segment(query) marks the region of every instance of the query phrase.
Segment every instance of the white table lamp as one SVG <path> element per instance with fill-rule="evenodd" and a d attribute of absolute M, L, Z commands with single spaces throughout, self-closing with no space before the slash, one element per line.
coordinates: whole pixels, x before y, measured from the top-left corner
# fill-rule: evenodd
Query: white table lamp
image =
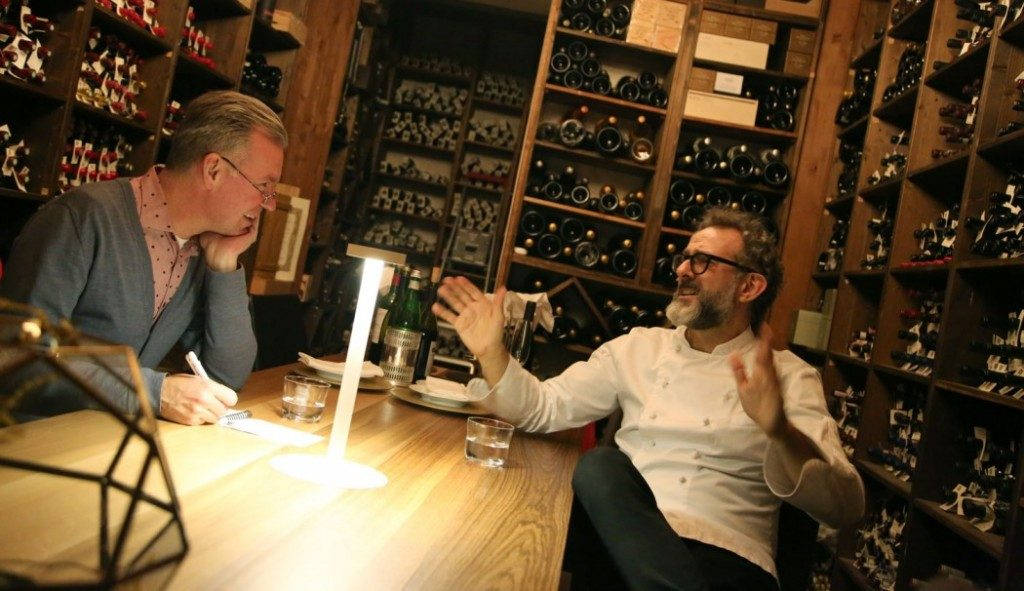
<path fill-rule="evenodd" d="M 349 489 L 377 488 L 387 484 L 387 477 L 378 470 L 344 458 L 359 380 L 362 369 L 369 332 L 385 262 L 404 264 L 406 255 L 361 245 L 349 244 L 346 255 L 364 259 L 358 298 L 339 394 L 326 455 L 302 454 L 287 454 L 274 457 L 270 463 L 275 469 L 296 478 L 330 486 Z"/>

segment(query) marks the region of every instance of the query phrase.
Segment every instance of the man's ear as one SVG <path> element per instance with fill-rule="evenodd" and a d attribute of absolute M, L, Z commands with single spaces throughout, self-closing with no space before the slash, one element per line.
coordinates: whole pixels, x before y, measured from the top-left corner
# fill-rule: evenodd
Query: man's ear
<path fill-rule="evenodd" d="M 759 273 L 747 273 L 741 283 L 740 289 L 738 293 L 739 300 L 744 303 L 753 301 L 765 291 L 767 287 L 767 281 L 765 277 Z"/>
<path fill-rule="evenodd" d="M 204 188 L 208 189 L 212 189 L 223 181 L 226 171 L 226 164 L 218 154 L 212 152 L 205 155 L 200 161 L 200 172 Z"/>

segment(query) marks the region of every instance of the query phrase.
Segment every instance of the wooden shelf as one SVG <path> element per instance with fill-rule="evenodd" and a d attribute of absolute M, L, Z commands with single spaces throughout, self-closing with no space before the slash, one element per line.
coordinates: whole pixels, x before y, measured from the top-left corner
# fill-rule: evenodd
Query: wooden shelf
<path fill-rule="evenodd" d="M 409 258 L 425 261 L 434 259 L 436 252 L 424 253 L 418 251 L 410 248 L 392 245 L 385 245 L 362 240 L 353 240 L 352 242 L 365 245 L 384 250 L 406 254 Z"/>
<path fill-rule="evenodd" d="M 905 482 L 898 479 L 888 470 L 883 466 L 869 460 L 854 460 L 854 462 L 857 467 L 900 496 L 905 500 L 910 501 L 911 497 L 911 486 L 909 482 Z"/>
<path fill-rule="evenodd" d="M 448 188 L 447 185 L 423 180 L 420 179 L 382 173 L 376 173 L 375 176 L 378 181 L 378 185 L 390 183 L 403 184 L 420 188 L 426 191 L 441 192 L 446 192 Z"/>
<path fill-rule="evenodd" d="M 866 114 L 849 125 L 841 129 L 837 135 L 838 138 L 845 141 L 851 141 L 852 138 L 862 138 L 867 130 L 867 126 L 870 115 Z"/>
<path fill-rule="evenodd" d="M 717 131 L 740 135 L 744 137 L 766 142 L 774 142 L 790 144 L 795 143 L 798 138 L 795 132 L 782 131 L 766 128 L 736 124 L 701 118 L 683 116 L 683 129 L 692 128 L 713 132 Z"/>
<path fill-rule="evenodd" d="M 422 69 L 409 66 L 395 65 L 395 75 L 403 79 L 409 78 L 446 85 L 468 86 L 473 83 L 470 77 L 454 74 L 445 73 Z"/>
<path fill-rule="evenodd" d="M 884 269 L 859 269 L 845 272 L 844 276 L 849 279 L 854 280 L 868 280 L 879 281 L 884 278 L 887 269 L 883 268 Z"/>
<path fill-rule="evenodd" d="M 914 113 L 914 109 L 920 85 L 918 84 L 884 103 L 874 110 L 873 114 L 880 119 L 901 128 L 909 128 Z"/>
<path fill-rule="evenodd" d="M 992 272 L 1003 273 L 1007 271 L 1024 271 L 1024 258 L 1018 257 L 1017 258 L 1001 259 L 996 259 L 988 258 L 963 261 L 957 264 L 958 271 L 965 273 L 976 273 L 980 274 L 988 272 Z"/>
<path fill-rule="evenodd" d="M 927 36 L 930 24 L 934 0 L 924 0 L 922 3 L 912 9 L 901 21 L 894 23 L 887 34 L 893 38 L 914 41 L 923 41 Z"/>
<path fill-rule="evenodd" d="M 788 189 L 779 189 L 759 182 L 753 183 L 746 183 L 734 180 L 728 177 L 708 176 L 689 171 L 672 170 L 672 178 L 681 178 L 709 185 L 714 185 L 758 192 L 769 196 L 773 196 L 780 199 L 785 197 L 788 193 Z"/>
<path fill-rule="evenodd" d="M 26 82 L 12 77 L 8 75 L 0 75 L 0 93 L 7 92 L 12 92 L 24 95 L 34 99 L 40 99 L 46 102 L 57 104 L 64 102 L 64 97 L 58 94 L 51 89 L 44 85 L 42 86 Z"/>
<path fill-rule="evenodd" d="M 544 88 L 547 93 L 582 100 L 592 104 L 596 104 L 605 105 L 640 113 L 653 114 L 663 118 L 666 113 L 665 109 L 630 101 L 628 101 L 618 98 L 582 90 L 574 89 L 550 83 L 546 83 Z"/>
<path fill-rule="evenodd" d="M 996 160 L 1002 164 L 1014 158 L 1017 158 L 1024 150 L 1024 129 L 1020 129 L 1011 133 L 984 141 L 978 146 L 978 153 L 990 160 Z"/>
<path fill-rule="evenodd" d="M 829 358 L 836 362 L 841 363 L 845 365 L 857 367 L 867 370 L 870 366 L 869 362 L 859 358 L 843 353 L 829 352 Z"/>
<path fill-rule="evenodd" d="M 382 215 L 386 216 L 399 217 L 416 222 L 437 226 L 444 224 L 443 219 L 431 218 L 416 214 L 413 214 L 387 209 L 370 206 L 368 206 L 367 211 L 377 215 Z"/>
<path fill-rule="evenodd" d="M 250 7 L 237 0 L 206 0 L 192 4 L 196 12 L 196 20 L 201 22 L 207 20 L 231 17 L 246 16 L 252 13 Z"/>
<path fill-rule="evenodd" d="M 292 50 L 299 49 L 302 44 L 291 33 L 272 28 L 271 23 L 261 18 L 255 18 L 253 21 L 253 26 L 249 44 L 251 49 L 262 52 L 270 52 Z"/>
<path fill-rule="evenodd" d="M 841 272 L 837 271 L 829 271 L 827 272 L 818 272 L 812 273 L 812 279 L 819 283 L 826 285 L 833 286 L 837 285 L 841 275 Z"/>
<path fill-rule="evenodd" d="M 643 164 L 621 158 L 611 158 L 603 156 L 596 152 L 566 147 L 559 144 L 538 140 L 534 144 L 534 148 L 567 155 L 578 160 L 601 167 L 614 168 L 624 172 L 636 174 L 652 174 L 656 168 L 650 164 Z"/>
<path fill-rule="evenodd" d="M 933 195 L 946 201 L 960 201 L 969 159 L 969 153 L 965 151 L 950 157 L 936 161 L 928 165 L 909 172 L 906 176 L 910 181 L 926 190 Z"/>
<path fill-rule="evenodd" d="M 506 191 L 505 189 L 499 190 L 490 188 L 475 186 L 465 181 L 461 181 L 456 182 L 456 187 L 466 190 L 478 192 L 480 194 L 484 194 L 494 198 L 499 198 L 505 195 Z"/>
<path fill-rule="evenodd" d="M 1024 401 L 1018 400 L 1011 397 L 987 391 L 974 387 L 947 380 L 935 380 L 935 386 L 937 388 L 973 398 L 1019 411 L 1024 411 Z"/>
<path fill-rule="evenodd" d="M 884 37 L 880 37 L 867 46 L 862 52 L 851 61 L 850 69 L 869 68 L 876 69 L 880 55 Z"/>
<path fill-rule="evenodd" d="M 876 591 L 876 587 L 871 582 L 864 573 L 859 570 L 853 560 L 841 557 L 836 560 L 840 569 L 856 587 L 863 591 Z"/>
<path fill-rule="evenodd" d="M 523 104 L 517 105 L 511 105 L 478 97 L 474 97 L 471 105 L 475 108 L 482 108 L 488 110 L 495 111 L 517 116 L 521 115 L 525 107 Z"/>
<path fill-rule="evenodd" d="M 889 270 L 890 274 L 897 277 L 916 278 L 942 278 L 948 274 L 952 266 L 947 263 L 923 264 L 914 264 L 904 265 L 902 262 L 890 265 Z"/>
<path fill-rule="evenodd" d="M 129 21 L 119 16 L 99 3 L 93 3 L 93 22 L 99 27 L 117 35 L 120 39 L 139 51 L 144 57 L 173 51 L 173 45 L 166 39 L 158 37 Z"/>
<path fill-rule="evenodd" d="M 576 343 L 569 343 L 567 344 L 559 344 L 559 346 L 564 347 L 566 350 L 586 355 L 592 354 L 595 349 Z M 547 344 L 551 344 L 553 341 L 542 335 L 537 334 L 534 338 L 536 342 Z"/>
<path fill-rule="evenodd" d="M 901 379 L 927 385 L 931 382 L 931 377 L 922 375 L 917 373 L 882 364 L 875 362 L 872 366 L 876 371 Z M 873 352 L 873 359 L 878 358 L 879 352 Z"/>
<path fill-rule="evenodd" d="M 216 90 L 232 89 L 235 85 L 235 81 L 218 70 L 210 68 L 200 62 L 190 54 L 182 51 L 178 53 L 178 59 L 175 71 L 175 77 L 186 82 L 190 86 L 198 87 L 203 89 Z"/>
<path fill-rule="evenodd" d="M 398 151 L 412 151 L 449 161 L 453 159 L 455 154 L 454 150 L 450 150 L 391 138 L 382 138 L 381 143 Z"/>
<path fill-rule="evenodd" d="M 467 140 L 463 142 L 464 150 L 469 149 L 475 150 L 506 158 L 510 158 L 514 157 L 515 153 L 513 149 L 493 145 L 482 142 L 472 141 Z"/>
<path fill-rule="evenodd" d="M 1024 45 L 1024 15 L 1022 15 L 1003 29 L 1000 33 L 1000 38 L 1008 42 L 1019 46 Z"/>
<path fill-rule="evenodd" d="M 688 238 L 693 235 L 693 231 L 683 229 L 675 228 L 668 226 L 661 226 L 661 234 L 666 234 L 678 236 Z"/>
<path fill-rule="evenodd" d="M 581 39 L 590 43 L 596 43 L 611 47 L 617 47 L 639 52 L 664 58 L 675 58 L 677 53 L 636 44 L 620 40 L 559 26 L 556 29 L 557 34 Z"/>
<path fill-rule="evenodd" d="M 965 539 L 978 548 L 998 560 L 1002 556 L 1005 537 L 983 532 L 966 520 L 961 517 L 942 510 L 939 503 L 918 498 L 914 500 L 914 506 L 920 509 L 960 537 Z"/>
<path fill-rule="evenodd" d="M 846 195 L 848 196 L 834 198 L 825 202 L 824 207 L 828 209 L 837 215 L 842 212 L 849 213 L 856 198 L 856 195 Z"/>
<path fill-rule="evenodd" d="M 815 28 L 819 27 L 819 20 L 816 18 L 797 15 L 789 13 L 769 10 L 719 1 L 705 1 L 704 10 L 711 10 L 761 19 L 765 19 L 802 27 Z"/>
<path fill-rule="evenodd" d="M 544 259 L 527 255 L 513 254 L 511 258 L 512 263 L 531 267 L 578 278 L 593 281 L 631 290 L 658 293 L 648 288 L 642 287 L 636 280 L 598 271 L 594 271 L 576 266 Z"/>
<path fill-rule="evenodd" d="M 756 78 L 766 78 L 778 80 L 785 80 L 799 86 L 804 85 L 809 80 L 809 76 L 789 73 L 781 71 L 749 67 L 707 59 L 696 58 L 692 61 L 694 66 L 719 71 L 723 71 Z"/>
<path fill-rule="evenodd" d="M 970 49 L 964 54 L 957 57 L 946 66 L 935 71 L 924 79 L 924 85 L 952 96 L 963 97 L 962 88 L 978 77 L 979 71 L 983 71 L 988 55 L 991 43 L 989 38 Z"/>
<path fill-rule="evenodd" d="M 904 177 L 901 173 L 898 177 L 891 179 L 885 180 L 875 185 L 860 191 L 859 195 L 866 200 L 874 202 L 878 202 L 898 197 L 901 189 Z"/>
<path fill-rule="evenodd" d="M 103 122 L 117 126 L 128 132 L 137 135 L 154 135 L 155 131 L 149 128 L 144 124 L 114 114 L 104 109 L 97 108 L 78 101 L 74 101 L 73 111 L 78 114 L 102 120 Z M 152 118 L 148 123 L 152 126 Z"/>
<path fill-rule="evenodd" d="M 13 199 L 31 202 L 42 203 L 50 200 L 52 197 L 30 192 L 26 192 L 5 188 L 0 188 L 0 199 Z"/>
<path fill-rule="evenodd" d="M 645 226 L 645 222 L 631 220 L 622 216 L 618 216 L 555 202 L 540 198 L 529 196 L 524 196 L 522 201 L 537 206 L 552 209 L 613 224 L 630 227 L 642 230 Z"/>
<path fill-rule="evenodd" d="M 826 350 L 810 347 L 791 342 L 786 345 L 790 351 L 807 361 L 806 358 L 810 358 L 817 362 L 816 365 L 822 365 L 827 358 L 828 354 Z"/>
<path fill-rule="evenodd" d="M 449 112 L 430 109 L 409 104 L 397 103 L 390 103 L 390 111 L 405 111 L 419 114 L 423 114 L 435 118 L 442 118 L 456 120 L 462 119 L 462 113 Z"/>

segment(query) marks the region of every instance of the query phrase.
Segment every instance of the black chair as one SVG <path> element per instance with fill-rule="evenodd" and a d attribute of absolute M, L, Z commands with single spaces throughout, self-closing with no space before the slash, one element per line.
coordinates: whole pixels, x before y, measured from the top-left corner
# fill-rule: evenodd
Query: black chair
<path fill-rule="evenodd" d="M 255 296 L 251 299 L 255 334 L 258 348 L 257 352 L 256 369 L 262 369 L 296 362 L 298 352 L 306 349 L 308 344 L 304 326 L 302 303 L 293 295 L 282 296 Z"/>

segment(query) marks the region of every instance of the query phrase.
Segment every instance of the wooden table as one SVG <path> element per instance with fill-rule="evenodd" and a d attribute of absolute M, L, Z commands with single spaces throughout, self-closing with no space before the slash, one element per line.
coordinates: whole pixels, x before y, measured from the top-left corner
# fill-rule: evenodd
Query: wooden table
<path fill-rule="evenodd" d="M 188 427 L 160 421 L 159 433 L 181 505 L 190 550 L 183 562 L 161 574 L 171 588 L 194 589 L 502 589 L 557 589 L 571 501 L 570 478 L 579 453 L 578 432 L 539 436 L 516 432 L 506 469 L 481 468 L 464 460 L 465 416 L 422 409 L 387 395 L 361 392 L 357 399 L 346 457 L 382 470 L 390 480 L 384 488 L 359 491 L 339 491 L 292 479 L 269 467 L 270 457 L 295 450 L 219 426 Z M 0 570 L 15 566 L 38 577 L 41 570 L 26 570 L 26 564 L 64 562 L 66 569 L 47 568 L 46 573 L 83 572 L 77 564 L 96 564 L 97 486 L 0 467 Z M 65 467 L 101 469 L 108 464 L 121 429 L 109 416 L 93 411 L 83 411 L 0 430 L 0 455 L 43 460 Z M 279 395 L 282 378 L 293 365 L 254 373 L 240 393 L 239 408 L 252 409 L 254 416 L 328 436 L 337 395 L 331 396 L 324 419 L 311 425 L 281 420 Z M 301 451 L 325 453 L 326 440 Z M 137 522 L 143 527 L 149 522 L 144 514 Z M 150 588 L 152 579 L 137 586 Z"/>

